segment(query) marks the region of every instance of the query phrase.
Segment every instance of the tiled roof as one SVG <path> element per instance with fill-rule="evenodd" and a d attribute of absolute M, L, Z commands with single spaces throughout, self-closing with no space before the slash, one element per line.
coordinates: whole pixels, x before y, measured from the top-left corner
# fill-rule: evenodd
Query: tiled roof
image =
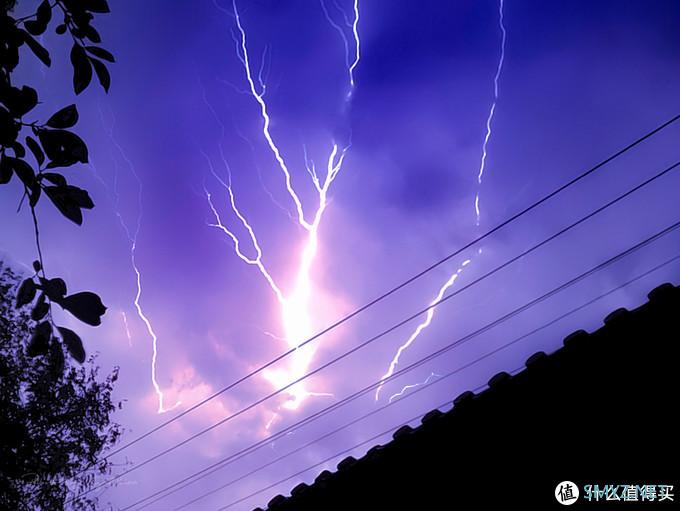
<path fill-rule="evenodd" d="M 347 457 L 338 463 L 336 472 L 322 471 L 311 485 L 302 483 L 293 488 L 289 497 L 278 495 L 268 502 L 268 511 L 313 511 L 381 509 L 458 509 L 457 504 L 467 503 L 463 510 L 492 503 L 510 506 L 557 505 L 553 492 L 557 483 L 565 479 L 581 484 L 672 483 L 680 474 L 667 468 L 672 463 L 677 469 L 678 395 L 678 344 L 680 340 L 680 288 L 665 283 L 648 293 L 648 302 L 634 310 L 617 309 L 604 318 L 604 326 L 593 332 L 577 331 L 564 338 L 563 347 L 549 355 L 539 351 L 527 359 L 525 369 L 513 376 L 501 371 L 490 379 L 487 389 L 477 394 L 467 391 L 458 396 L 451 411 L 432 410 L 423 416 L 419 427 L 402 426 L 394 432 L 391 442 L 371 448 L 362 458 Z"/>

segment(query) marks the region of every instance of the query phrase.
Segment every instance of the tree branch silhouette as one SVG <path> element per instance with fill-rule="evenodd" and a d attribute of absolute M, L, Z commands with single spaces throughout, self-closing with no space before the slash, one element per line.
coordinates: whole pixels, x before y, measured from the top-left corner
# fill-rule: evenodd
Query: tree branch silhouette
<path fill-rule="evenodd" d="M 106 309 L 98 295 L 88 291 L 68 295 L 66 283 L 62 278 L 49 278 L 46 274 L 36 205 L 44 195 L 63 216 L 78 225 L 83 224 L 83 211 L 92 209 L 94 204 L 87 191 L 69 183 L 66 174 L 57 170 L 89 162 L 87 144 L 71 129 L 76 125 L 79 117 L 76 105 L 72 104 L 60 109 L 43 122 L 25 119 L 39 104 L 38 92 L 31 86 L 13 84 L 13 73 L 22 60 L 21 51 L 26 49 L 46 67 L 52 66 L 50 52 L 35 38 L 45 33 L 59 13 L 63 18 L 54 28 L 57 35 L 68 34 L 73 42 L 70 52 L 70 60 L 73 70 L 73 92 L 78 95 L 88 88 L 94 75 L 105 92 L 109 91 L 111 80 L 107 64 L 115 62 L 114 56 L 100 45 L 101 36 L 92 23 L 96 15 L 110 12 L 107 0 L 42 0 L 33 13 L 15 19 L 11 14 L 18 3 L 14 0 L 3 0 L 0 4 L 0 185 L 10 184 L 15 175 L 22 187 L 23 194 L 18 207 L 19 211 L 27 198 L 32 218 L 37 257 L 33 264 L 34 274 L 22 282 L 16 297 L 16 308 L 32 305 L 31 317 L 37 324 L 27 345 L 27 350 L 33 357 L 46 354 L 50 344 L 59 340 L 71 357 L 81 363 L 86 359 L 81 338 L 73 331 L 56 325 L 52 318 L 52 305 L 57 304 L 84 323 L 98 326 Z"/>

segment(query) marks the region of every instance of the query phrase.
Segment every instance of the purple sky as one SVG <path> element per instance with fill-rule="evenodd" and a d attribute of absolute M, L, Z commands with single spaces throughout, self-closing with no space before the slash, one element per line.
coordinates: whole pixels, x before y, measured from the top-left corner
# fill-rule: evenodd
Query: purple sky
<path fill-rule="evenodd" d="M 501 46 L 497 3 L 490 1 L 358 1 L 361 57 L 354 71 L 355 87 L 351 96 L 343 39 L 325 17 L 319 1 L 250 0 L 237 3 L 254 76 L 263 68 L 271 135 L 285 160 L 307 219 L 312 219 L 320 198 L 305 167 L 304 146 L 322 181 L 332 141 L 347 149 L 343 165 L 330 187 L 311 267 L 307 331 L 314 333 L 464 244 L 677 113 L 680 85 L 678 7 L 674 1 L 584 2 L 506 1 L 503 9 L 507 40 L 482 185 L 477 180 Z M 295 220 L 296 210 L 280 169 L 263 135 L 263 121 L 235 48 L 240 37 L 230 1 L 118 1 L 99 22 L 106 46 L 116 55 L 111 93 L 106 97 L 94 86 L 76 101 L 82 116 L 77 130 L 90 145 L 93 166 L 69 169 L 69 179 L 89 189 L 97 207 L 87 214 L 82 229 L 65 221 L 46 203 L 39 206 L 48 274 L 65 276 L 73 289 L 97 290 L 109 308 L 101 328 L 74 325 L 104 367 L 122 366 L 116 395 L 127 402 L 115 419 L 127 427 L 126 442 L 286 350 L 285 331 L 280 304 L 258 268 L 237 258 L 231 239 L 215 227 L 206 189 L 226 228 L 239 238 L 245 257 L 256 257 L 248 233 L 230 207 L 227 191 L 210 172 L 208 158 L 221 180 L 228 176 L 219 149 L 230 167 L 235 201 L 259 239 L 263 263 L 284 294 L 292 294 L 308 234 Z M 431 324 L 402 355 L 400 368 L 497 318 L 677 220 L 680 177 L 674 172 L 528 257 L 437 308 Z M 676 161 L 680 125 L 670 128 L 535 211 L 317 342 L 311 370 L 432 302 L 441 286 L 469 259 L 449 291 L 456 290 Z M 310 379 L 304 389 L 333 396 L 308 397 L 295 411 L 286 408 L 287 396 L 279 396 L 166 456 L 127 475 L 101 497 L 120 509 L 199 469 L 268 436 L 379 379 L 419 321 L 413 322 Z M 372 393 L 149 508 L 169 510 L 381 405 L 405 386 L 443 375 L 674 256 L 680 247 L 680 235 L 674 233 L 579 285 L 387 385 L 377 405 Z M 636 306 L 652 286 L 668 280 L 678 283 L 680 267 L 676 262 L 541 332 L 292 457 L 187 508 L 214 510 L 482 384 L 499 370 L 516 370 L 533 351 L 556 349 L 564 335 L 577 328 L 595 329 L 605 314 L 619 306 Z M 259 375 L 115 457 L 138 463 L 274 390 L 272 384 Z M 19 194 L 17 185 L 0 188 L 1 249 L 20 265 L 35 259 L 29 214 L 14 215 Z M 51 71 L 24 64 L 23 77 L 39 85 L 46 113 L 73 102 L 66 53 L 57 49 Z M 179 408 L 158 416 L 158 397 L 151 380 L 152 338 L 135 308 L 136 280 L 131 261 L 131 240 L 139 220 L 135 255 L 142 285 L 140 304 L 157 337 L 156 377 L 168 409 L 180 400 Z M 251 509 L 323 470 L 320 466 L 234 508 Z M 349 64 L 355 60 L 353 34 L 332 0 L 325 5 L 349 42 Z M 337 5 L 353 21 L 353 1 L 337 0 Z M 481 217 L 477 227 L 474 202 L 479 191 Z M 59 38 L 48 33 L 45 44 L 59 47 Z M 294 374 L 287 360 L 279 369 Z"/>

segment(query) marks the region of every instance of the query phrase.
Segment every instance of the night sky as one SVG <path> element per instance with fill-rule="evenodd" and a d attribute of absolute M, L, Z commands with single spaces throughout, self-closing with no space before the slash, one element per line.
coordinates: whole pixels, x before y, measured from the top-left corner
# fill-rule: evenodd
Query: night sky
<path fill-rule="evenodd" d="M 90 147 L 92 165 L 68 169 L 69 180 L 89 190 L 96 205 L 80 228 L 63 219 L 46 200 L 39 205 L 47 272 L 65 277 L 72 290 L 96 290 L 109 308 L 101 327 L 91 328 L 65 318 L 57 321 L 82 333 L 86 348 L 104 368 L 122 367 L 115 395 L 126 403 L 114 419 L 125 425 L 127 442 L 258 367 L 461 246 L 680 112 L 680 4 L 672 1 L 504 1 L 506 39 L 496 102 L 493 88 L 503 42 L 497 1 L 358 0 L 360 60 L 355 53 L 353 0 L 324 0 L 330 23 L 319 0 L 238 0 L 240 31 L 230 0 L 126 0 L 111 3 L 112 13 L 97 19 L 105 46 L 116 55 L 110 95 L 93 86 L 77 100 L 72 96 L 67 47 L 51 32 L 43 40 L 55 53 L 51 70 L 26 61 L 19 74 L 40 91 L 46 113 L 76 101 L 82 117 L 76 129 Z M 498 371 L 516 371 L 535 350 L 555 350 L 565 335 L 578 328 L 595 329 L 609 310 L 639 305 L 653 286 L 665 281 L 680 282 L 680 261 L 670 264 L 557 323 L 443 380 L 444 375 L 679 254 L 680 233 L 674 232 L 559 295 L 385 385 L 376 404 L 374 392 L 277 440 L 148 509 L 172 509 L 384 404 L 406 386 L 428 381 L 433 386 L 186 508 L 214 510 L 480 386 Z M 137 465 L 427 306 L 453 275 L 452 293 L 680 159 L 680 122 L 472 248 L 288 358 L 114 457 Z M 672 172 L 528 256 L 436 308 L 431 322 L 401 355 L 398 370 L 496 319 L 678 220 L 680 176 Z M 281 430 L 382 378 L 399 348 L 427 317 L 423 316 L 305 381 L 293 396 L 286 391 L 165 456 L 122 477 L 100 497 L 119 509 Z M 333 145 L 345 157 L 328 189 L 314 254 L 310 249 L 308 279 L 300 278 L 311 234 L 299 221 L 295 200 L 286 188 L 286 177 L 265 137 L 261 107 L 251 90 L 242 60 L 244 33 L 254 87 L 266 105 L 271 138 L 284 161 L 306 221 L 312 222 L 320 202 L 312 172 L 323 186 Z M 35 253 L 30 215 L 15 212 L 20 193 L 17 183 L 0 188 L 1 248 L 18 266 L 30 266 Z M 249 510 L 336 465 L 338 457 L 232 508 Z M 166 412 L 159 415 L 159 395 L 152 382 L 153 335 L 157 336 L 155 374 Z M 270 276 L 289 308 L 282 306 L 264 273 Z M 259 260 L 246 225 L 251 227 L 262 253 Z M 240 260 L 229 232 L 238 240 L 242 256 L 256 265 Z M 478 178 L 484 147 L 487 153 L 481 185 Z M 495 101 L 487 144 L 487 119 Z M 351 452 L 360 457 L 368 445 Z"/>

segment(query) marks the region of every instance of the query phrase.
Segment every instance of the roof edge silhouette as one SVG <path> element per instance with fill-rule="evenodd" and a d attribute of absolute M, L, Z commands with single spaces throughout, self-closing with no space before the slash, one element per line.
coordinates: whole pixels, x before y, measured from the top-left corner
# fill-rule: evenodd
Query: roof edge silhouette
<path fill-rule="evenodd" d="M 546 420 L 545 424 L 557 425 L 553 435 L 549 432 L 523 432 L 523 428 L 530 428 L 530 421 L 511 428 L 524 443 L 524 449 L 530 459 L 542 460 L 547 470 L 552 466 L 540 452 L 551 449 L 551 438 L 563 435 L 578 449 L 591 430 L 593 436 L 614 435 L 614 429 L 636 428 L 637 421 L 626 415 L 612 417 L 612 424 L 597 427 L 608 422 L 607 412 L 585 405 L 591 388 L 593 399 L 609 398 L 620 401 L 617 393 L 638 389 L 641 396 L 657 394 L 659 403 L 670 397 L 677 403 L 677 393 L 670 393 L 671 369 L 677 370 L 677 342 L 680 338 L 680 287 L 665 282 L 648 293 L 648 301 L 633 310 L 618 308 L 606 316 L 601 327 L 591 333 L 579 329 L 565 337 L 560 348 L 549 354 L 539 351 L 527 358 L 523 370 L 513 375 L 501 371 L 490 378 L 486 389 L 477 393 L 467 390 L 453 399 L 453 407 L 447 412 L 435 409 L 425 413 L 417 427 L 405 425 L 395 430 L 389 443 L 372 446 L 359 460 L 350 455 L 340 461 L 335 472 L 323 470 L 310 485 L 303 482 L 294 487 L 289 496 L 277 495 L 267 503 L 267 511 L 350 509 L 336 500 L 338 496 L 356 491 L 354 509 L 375 509 L 375 502 L 380 502 L 380 491 L 385 495 L 385 509 L 400 509 L 377 482 L 388 477 L 385 469 L 403 461 L 407 467 L 421 468 L 416 461 L 430 459 L 428 454 L 415 453 L 424 446 L 430 446 L 432 460 L 438 457 L 437 447 L 456 443 L 462 459 L 473 460 L 476 452 L 486 463 L 485 468 L 491 476 L 503 473 L 503 468 L 495 470 L 494 465 L 513 465 L 515 461 L 504 456 L 513 436 L 498 442 L 497 436 L 502 437 L 515 406 L 518 414 L 537 419 L 557 417 L 555 421 Z M 588 410 L 575 419 L 561 418 L 546 406 L 544 411 L 535 403 L 545 403 L 551 392 L 558 398 L 570 397 L 573 405 Z M 648 440 L 656 442 L 676 426 L 662 423 L 669 420 L 666 416 L 650 416 L 648 422 L 659 421 L 659 437 Z M 358 484 L 364 485 L 367 478 L 376 480 L 375 495 L 364 497 L 371 484 L 359 491 Z M 397 467 L 392 474 L 396 488 L 408 494 L 404 487 Z M 616 465 L 615 460 L 610 464 L 590 463 L 601 468 L 606 477 Z M 561 463 L 565 468 L 582 467 L 586 463 Z M 421 492 L 427 485 L 413 483 L 412 491 Z M 579 430 L 579 423 L 593 421 L 589 429 Z M 511 448 L 513 455 L 523 452 L 521 448 Z M 467 466 L 472 470 L 477 470 L 476 460 Z M 547 491 L 554 505 L 553 487 Z M 506 469 L 509 479 L 519 477 Z M 373 499 L 373 504 L 360 502 L 364 498 Z M 538 471 L 530 470 L 528 476 L 538 475 Z M 485 456 L 492 450 L 499 456 Z M 641 364 L 639 373 L 635 373 L 636 364 Z M 432 475 L 433 486 L 439 476 Z M 646 433 L 657 431 L 653 429 L 640 431 Z M 406 477 L 408 486 L 414 481 Z M 265 511 L 260 506 L 253 511 Z M 478 449 L 469 445 L 477 442 Z M 553 474 L 542 474 L 551 479 Z M 639 479 L 639 473 L 630 476 Z"/>

